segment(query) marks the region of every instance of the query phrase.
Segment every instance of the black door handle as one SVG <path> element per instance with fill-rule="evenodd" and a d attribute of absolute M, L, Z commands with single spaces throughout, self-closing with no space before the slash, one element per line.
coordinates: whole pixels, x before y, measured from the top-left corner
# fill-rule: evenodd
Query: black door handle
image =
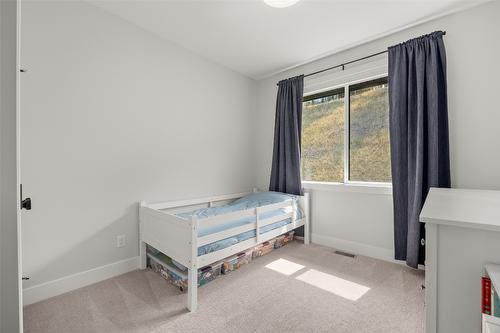
<path fill-rule="evenodd" d="M 22 209 L 31 210 L 32 206 L 31 202 L 31 198 L 29 198 L 23 199 L 22 188 L 22 184 L 20 184 L 20 208 Z"/>
<path fill-rule="evenodd" d="M 23 200 L 22 199 L 21 206 L 22 209 L 31 210 L 31 198 L 27 198 Z"/>

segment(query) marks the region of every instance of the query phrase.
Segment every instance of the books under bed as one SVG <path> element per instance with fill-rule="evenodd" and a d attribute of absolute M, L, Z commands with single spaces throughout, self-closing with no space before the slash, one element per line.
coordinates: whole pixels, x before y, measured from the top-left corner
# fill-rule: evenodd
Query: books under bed
<path fill-rule="evenodd" d="M 299 196 L 276 192 L 255 192 L 234 194 L 190 200 L 149 204 L 141 201 L 139 214 L 140 220 L 140 246 L 141 268 L 145 269 L 148 264 L 156 271 L 188 293 L 187 308 L 191 311 L 195 311 L 197 304 L 197 287 L 219 276 L 232 262 L 237 266 L 248 262 L 253 258 L 274 248 L 293 238 L 293 230 L 304 225 L 304 243 L 309 244 L 309 195 Z"/>

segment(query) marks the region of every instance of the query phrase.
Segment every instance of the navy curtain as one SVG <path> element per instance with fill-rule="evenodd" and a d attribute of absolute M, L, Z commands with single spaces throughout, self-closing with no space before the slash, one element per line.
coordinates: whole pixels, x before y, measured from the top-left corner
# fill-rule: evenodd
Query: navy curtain
<path fill-rule="evenodd" d="M 269 190 L 300 195 L 302 193 L 300 167 L 301 153 L 301 133 L 302 115 L 303 85 L 304 75 L 280 81 L 277 96 L 274 135 L 274 142 L 271 174 L 270 181 Z"/>
<path fill-rule="evenodd" d="M 446 55 L 441 30 L 389 48 L 389 91 L 391 162 L 393 189 L 394 217 L 395 259 L 405 260 L 408 265 L 415 268 L 424 263 L 425 253 L 425 233 L 424 224 L 419 222 L 419 215 L 430 187 L 450 187 L 450 174 L 446 71 Z"/>

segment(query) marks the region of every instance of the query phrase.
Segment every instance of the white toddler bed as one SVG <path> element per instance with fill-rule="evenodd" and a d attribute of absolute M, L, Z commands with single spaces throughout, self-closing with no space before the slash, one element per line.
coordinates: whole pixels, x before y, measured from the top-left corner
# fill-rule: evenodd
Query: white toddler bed
<path fill-rule="evenodd" d="M 230 256 L 241 252 L 301 226 L 304 226 L 304 243 L 309 245 L 309 195 L 299 196 L 276 203 L 262 205 L 252 208 L 224 213 L 225 205 L 253 193 L 249 192 L 198 199 L 150 204 L 141 201 L 139 213 L 141 269 L 145 269 L 147 260 L 146 245 L 152 246 L 188 269 L 188 295 L 187 308 L 191 311 L 195 311 L 197 306 L 198 269 Z M 221 207 L 221 214 L 206 217 L 187 213 L 198 209 L 211 207 Z M 224 242 L 239 235 L 246 235 L 246 237 L 232 245 L 219 249 L 215 247 L 208 251 L 200 251 L 218 242 Z M 200 233 L 201 229 L 213 231 Z M 242 223 L 233 223 L 236 221 L 246 221 Z"/>

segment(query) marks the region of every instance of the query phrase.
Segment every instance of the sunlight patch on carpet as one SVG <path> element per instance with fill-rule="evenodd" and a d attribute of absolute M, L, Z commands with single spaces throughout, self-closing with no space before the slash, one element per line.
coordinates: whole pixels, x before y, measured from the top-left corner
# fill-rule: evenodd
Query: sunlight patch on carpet
<path fill-rule="evenodd" d="M 287 276 L 289 276 L 300 270 L 304 268 L 305 266 L 295 263 L 281 258 L 279 259 L 274 261 L 265 266 L 267 268 L 283 274 Z"/>
<path fill-rule="evenodd" d="M 296 279 L 334 294 L 350 300 L 355 301 L 362 297 L 371 288 L 338 277 L 330 274 L 325 273 L 312 269 L 311 269 L 296 277 Z"/>

